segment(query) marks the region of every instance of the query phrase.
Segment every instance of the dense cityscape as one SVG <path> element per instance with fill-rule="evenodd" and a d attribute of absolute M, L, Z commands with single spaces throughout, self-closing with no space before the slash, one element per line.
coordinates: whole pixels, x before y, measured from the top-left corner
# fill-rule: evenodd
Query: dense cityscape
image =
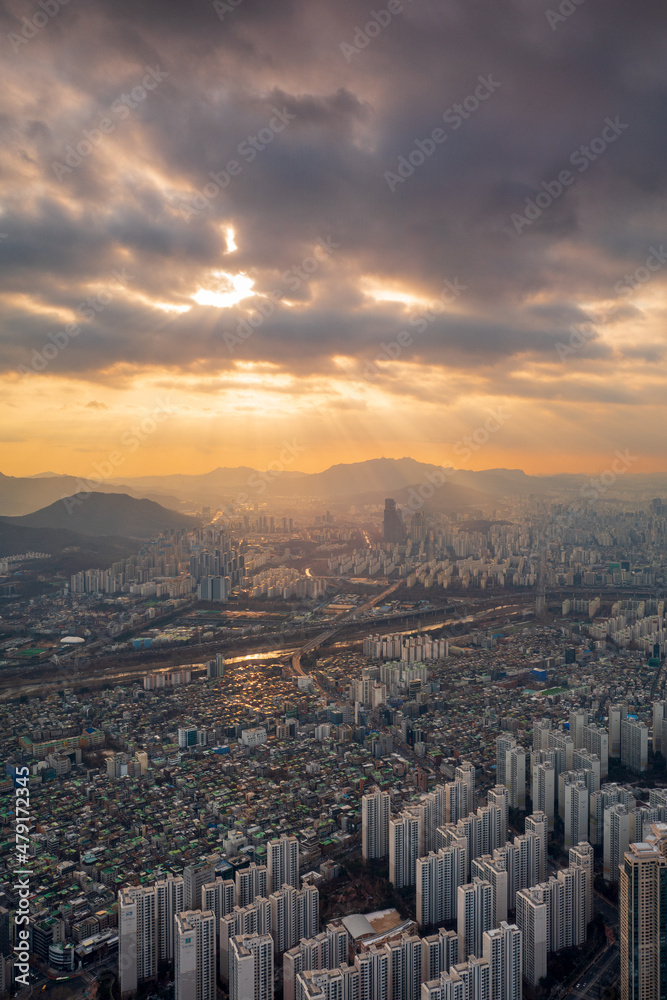
<path fill-rule="evenodd" d="M 667 242 L 667 20 L 664 0 L 379 0 L 2 0 L 0 68 L 0 1000 L 667 1000 Z"/>
<path fill-rule="evenodd" d="M 258 1000 L 465 1000 L 630 997 L 628 982 L 653 982 L 659 960 L 667 850 L 667 805 L 664 599 L 667 513 L 659 497 L 592 504 L 571 524 L 571 500 L 506 497 L 468 511 L 411 510 L 391 499 L 341 514 L 296 501 L 287 516 L 266 504 L 230 513 L 210 507 L 191 510 L 192 527 L 158 532 L 125 561 L 66 574 L 53 555 L 33 551 L 4 558 L 0 743 L 3 758 L 2 992 L 45 996 Z M 18 849 L 27 893 L 14 873 Z M 638 950 L 638 934 L 653 942 Z"/>

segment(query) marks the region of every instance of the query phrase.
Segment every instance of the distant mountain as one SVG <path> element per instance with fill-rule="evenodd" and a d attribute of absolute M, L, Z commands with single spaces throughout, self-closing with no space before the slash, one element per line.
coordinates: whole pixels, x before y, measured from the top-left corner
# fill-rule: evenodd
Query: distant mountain
<path fill-rule="evenodd" d="M 60 476 L 44 474 L 28 477 L 11 477 L 0 474 L 0 516 L 19 516 L 39 510 L 56 501 L 75 494 L 82 490 L 83 479 L 72 476 Z M 90 483 L 86 482 L 86 487 L 96 493 L 116 493 L 123 492 L 137 497 L 137 492 L 131 487 L 120 489 L 117 483 Z M 154 498 L 149 491 L 138 491 L 138 497 L 157 500 L 164 506 L 179 510 L 182 506 L 182 501 L 176 497 L 165 494 Z"/>
<path fill-rule="evenodd" d="M 100 537 L 107 536 L 121 536 L 126 539 L 145 539 L 160 531 L 179 528 L 194 529 L 199 523 L 196 519 L 167 509 L 150 500 L 139 500 L 123 494 L 92 493 L 78 495 L 58 501 L 41 510 L 20 517 L 0 518 L 0 524 L 13 528 L 42 528 L 73 532 L 79 535 Z"/>
<path fill-rule="evenodd" d="M 73 531 L 51 528 L 27 527 L 11 522 L 15 519 L 0 519 L 0 557 L 36 552 L 54 556 L 54 560 L 49 560 L 49 567 L 67 574 L 90 568 L 107 568 L 115 562 L 129 557 L 141 547 L 142 540 L 134 540 L 106 536 L 98 538 L 82 535 Z"/>

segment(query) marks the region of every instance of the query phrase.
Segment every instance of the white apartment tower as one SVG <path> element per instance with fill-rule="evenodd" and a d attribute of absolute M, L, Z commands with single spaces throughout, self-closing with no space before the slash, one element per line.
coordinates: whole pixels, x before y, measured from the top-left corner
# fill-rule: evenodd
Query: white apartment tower
<path fill-rule="evenodd" d="M 390 797 L 388 792 L 375 789 L 362 797 L 362 854 L 365 861 L 385 858 L 389 851 L 389 835 Z"/>
<path fill-rule="evenodd" d="M 284 835 L 267 842 L 267 874 L 269 893 L 276 892 L 284 885 L 288 885 L 299 888 L 299 843 L 295 836 Z"/>
<path fill-rule="evenodd" d="M 175 914 L 175 1000 L 216 1000 L 216 921 L 213 912 L 197 910 Z"/>

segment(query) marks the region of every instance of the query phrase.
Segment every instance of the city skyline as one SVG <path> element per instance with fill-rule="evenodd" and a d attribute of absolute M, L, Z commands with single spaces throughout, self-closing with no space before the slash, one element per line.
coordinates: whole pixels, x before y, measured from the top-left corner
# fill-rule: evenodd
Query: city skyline
<path fill-rule="evenodd" d="M 111 453 L 123 454 L 122 475 L 270 465 L 286 440 L 299 440 L 301 470 L 385 455 L 469 468 L 521 468 L 530 473 L 596 471 L 620 448 L 638 456 L 633 471 L 664 471 L 665 349 L 664 143 L 660 137 L 667 97 L 661 54 L 665 31 L 662 6 L 650 0 L 627 21 L 622 3 L 576 5 L 568 15 L 515 0 L 486 7 L 457 0 L 447 6 L 398 0 L 372 10 L 363 0 L 269 3 L 162 4 L 159 19 L 148 4 L 95 0 L 83 9 L 49 0 L 41 10 L 19 2 L 3 12 L 8 140 L 2 154 L 6 199 L 0 222 L 4 312 L 1 384 L 4 406 L 0 467 L 6 475 L 37 474 L 53 467 L 81 474 Z M 490 421 L 493 428 L 484 446 L 460 463 L 460 442 Z M 122 442 L 158 410 L 161 419 L 134 451 Z"/>

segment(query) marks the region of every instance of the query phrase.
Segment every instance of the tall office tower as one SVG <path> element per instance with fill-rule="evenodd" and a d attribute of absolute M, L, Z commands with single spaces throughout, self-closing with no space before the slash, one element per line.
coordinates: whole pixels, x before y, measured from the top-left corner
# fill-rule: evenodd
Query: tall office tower
<path fill-rule="evenodd" d="M 555 771 L 553 763 L 545 762 L 533 766 L 532 771 L 532 803 L 534 809 L 544 813 L 548 818 L 548 830 L 553 831 L 554 827 L 555 805 Z"/>
<path fill-rule="evenodd" d="M 224 880 L 219 877 L 214 881 L 203 885 L 201 892 L 201 909 L 205 911 L 211 910 L 215 917 L 216 932 L 218 931 L 220 918 L 232 912 L 236 904 L 236 890 L 235 883 L 230 880 Z"/>
<path fill-rule="evenodd" d="M 359 1000 L 391 1000 L 390 959 L 384 948 L 371 946 L 367 951 L 355 957 L 355 966 L 359 972 Z"/>
<path fill-rule="evenodd" d="M 469 762 L 462 762 L 455 770 L 455 781 L 463 782 L 468 787 L 468 808 L 470 812 L 474 809 L 475 799 L 475 768 L 473 764 Z"/>
<path fill-rule="evenodd" d="M 388 855 L 389 843 L 390 793 L 376 789 L 362 796 L 362 855 L 365 861 L 384 858 Z"/>
<path fill-rule="evenodd" d="M 667 824 L 654 824 L 652 833 L 643 843 L 632 844 L 624 856 L 620 874 L 620 903 L 619 907 L 621 946 L 621 1000 L 667 1000 L 667 971 L 666 964 L 667 945 L 667 861 L 665 841 L 667 837 Z"/>
<path fill-rule="evenodd" d="M 423 960 L 423 943 L 421 938 L 414 934 L 404 933 L 399 937 L 394 938 L 384 945 L 384 949 L 388 956 L 389 962 L 391 989 L 390 997 L 405 1000 L 420 1000 Z"/>
<path fill-rule="evenodd" d="M 269 894 L 268 885 L 268 870 L 266 866 L 252 863 L 249 867 L 236 873 L 236 905 L 242 907 L 252 903 L 255 898 L 259 896 L 266 898 Z"/>
<path fill-rule="evenodd" d="M 621 722 L 627 718 L 627 704 L 624 703 L 615 705 L 609 707 L 609 718 L 608 722 L 609 730 L 609 755 L 614 758 L 620 758 L 621 752 Z"/>
<path fill-rule="evenodd" d="M 483 958 L 488 962 L 490 969 L 490 1000 L 522 1000 L 522 933 L 516 925 L 503 922 L 499 928 L 486 931 L 483 936 Z"/>
<path fill-rule="evenodd" d="M 499 843 L 501 847 L 507 840 L 508 825 L 509 805 L 509 792 L 505 785 L 501 785 L 497 784 L 494 788 L 489 790 L 487 797 L 488 804 L 496 805 L 501 811 L 499 838 Z"/>
<path fill-rule="evenodd" d="M 589 713 L 581 710 L 575 710 L 570 712 L 569 717 L 569 732 L 570 736 L 574 742 L 574 748 L 577 749 L 583 748 L 584 744 L 584 726 L 588 725 L 589 721 Z"/>
<path fill-rule="evenodd" d="M 400 543 L 404 541 L 406 532 L 401 512 L 397 509 L 395 499 L 387 498 L 385 502 L 383 525 L 383 541 L 393 543 Z"/>
<path fill-rule="evenodd" d="M 219 973 L 222 983 L 226 985 L 229 979 L 229 943 L 232 937 L 246 934 L 251 935 L 257 935 L 270 934 L 272 929 L 271 905 L 269 900 L 258 896 L 254 902 L 243 907 L 235 907 L 231 913 L 222 917 L 219 922 Z"/>
<path fill-rule="evenodd" d="M 147 888 L 133 887 L 120 889 L 118 903 L 120 992 L 122 998 L 133 996 L 137 992 L 138 983 L 157 980 L 157 958 L 158 954 L 157 929 L 157 890 L 155 886 Z"/>
<path fill-rule="evenodd" d="M 175 1000 L 216 1000 L 216 944 L 215 917 L 212 911 L 196 910 L 175 914 Z"/>
<path fill-rule="evenodd" d="M 399 817 L 389 819 L 389 879 L 397 890 L 415 884 L 416 878 L 416 861 L 419 853 L 420 831 L 419 817 L 404 811 Z"/>
<path fill-rule="evenodd" d="M 600 761 L 600 777 L 601 781 L 605 781 L 608 776 L 609 741 L 608 734 L 606 730 L 593 724 L 584 726 L 584 749 L 589 751 L 597 755 Z"/>
<path fill-rule="evenodd" d="M 481 957 L 484 932 L 493 927 L 493 896 L 491 883 L 476 877 L 471 883 L 459 887 L 457 899 L 457 930 L 459 938 L 459 951 L 462 956 L 474 955 Z"/>
<path fill-rule="evenodd" d="M 472 876 L 489 882 L 492 887 L 493 915 L 493 926 L 498 926 L 502 920 L 507 920 L 508 886 L 508 874 L 502 861 L 493 859 L 490 855 L 486 855 L 473 860 L 471 870 Z"/>
<path fill-rule="evenodd" d="M 621 803 L 617 803 L 608 807 L 604 812 L 603 865 L 603 874 L 606 881 L 619 882 L 619 866 L 622 862 L 625 854 L 629 849 L 630 841 L 630 817 L 629 810 Z"/>
<path fill-rule="evenodd" d="M 590 795 L 601 788 L 601 766 L 600 761 L 596 754 L 586 750 L 582 749 L 574 752 L 573 757 L 573 769 L 587 771 L 585 778 Z"/>
<path fill-rule="evenodd" d="M 159 964 L 170 964 L 174 959 L 174 915 L 184 910 L 184 881 L 182 877 L 169 876 L 165 879 L 155 882 L 157 919 L 157 959 Z"/>
<path fill-rule="evenodd" d="M 423 957 L 422 980 L 426 981 L 436 979 L 459 961 L 459 945 L 458 936 L 455 931 L 439 928 L 437 933 L 423 938 Z"/>
<path fill-rule="evenodd" d="M 416 860 L 416 915 L 418 924 L 423 927 L 437 926 L 456 917 L 457 909 L 457 890 L 466 881 L 466 849 L 460 842 Z"/>
<path fill-rule="evenodd" d="M 544 881 L 547 875 L 546 870 L 547 866 L 548 822 L 548 815 L 543 811 L 537 810 L 525 818 L 525 833 L 535 833 L 539 838 L 541 842 L 540 856 L 538 867 L 539 871 L 538 875 L 539 881 Z"/>
<path fill-rule="evenodd" d="M 549 747 L 549 738 L 552 731 L 552 724 L 551 720 L 547 718 L 533 721 L 533 751 L 547 750 Z"/>
<path fill-rule="evenodd" d="M 662 724 L 667 714 L 667 701 L 662 700 L 653 702 L 652 740 L 653 748 L 654 753 L 658 752 L 662 752 Z"/>
<path fill-rule="evenodd" d="M 458 781 L 449 782 L 444 786 L 445 792 L 445 823 L 456 823 L 460 819 L 468 815 L 472 808 L 472 801 L 470 795 L 470 789 L 468 783 L 456 780 Z"/>
<path fill-rule="evenodd" d="M 269 892 L 275 892 L 285 885 L 289 885 L 298 888 L 299 884 L 299 843 L 295 836 L 283 835 L 279 838 L 272 839 L 267 842 L 267 875 Z"/>
<path fill-rule="evenodd" d="M 523 939 L 523 976 L 529 984 L 535 987 L 547 973 L 548 935 L 548 909 L 543 893 L 538 886 L 518 891 L 516 898 L 516 922 L 522 933 Z"/>
<path fill-rule="evenodd" d="M 583 781 L 567 782 L 564 787 L 565 797 L 564 838 L 564 846 L 566 851 L 581 841 L 588 841 L 589 797 L 589 790 Z"/>
<path fill-rule="evenodd" d="M 496 778 L 497 784 L 504 785 L 509 788 L 509 783 L 506 768 L 507 752 L 517 745 L 516 738 L 509 733 L 501 733 L 496 740 Z"/>
<path fill-rule="evenodd" d="M 506 784 L 509 788 L 510 796 L 509 804 L 512 809 L 525 810 L 526 784 L 526 767 L 527 755 L 525 750 L 520 746 L 516 746 L 507 751 L 506 758 Z"/>
<path fill-rule="evenodd" d="M 594 861 L 594 852 L 592 846 L 586 842 L 582 842 L 569 849 L 569 866 L 579 868 L 584 872 L 584 915 L 585 925 L 587 928 L 593 916 Z"/>
<path fill-rule="evenodd" d="M 196 864 L 187 866 L 184 870 L 183 874 L 184 884 L 184 909 L 187 911 L 193 911 L 199 909 L 201 905 L 201 890 L 204 885 L 213 881 L 215 877 L 214 867 L 206 862 L 197 862 Z"/>
<path fill-rule="evenodd" d="M 648 729 L 645 724 L 635 720 L 626 720 L 621 721 L 621 762 L 636 773 L 647 771 L 648 751 Z"/>
<path fill-rule="evenodd" d="M 231 938 L 229 949 L 229 1000 L 273 1000 L 274 994 L 273 941 L 269 934 L 262 935 L 242 935 Z"/>
<path fill-rule="evenodd" d="M 341 919 L 337 919 L 326 923 L 325 932 L 329 941 L 329 946 L 332 966 L 337 966 L 341 965 L 348 960 L 349 948 L 349 934 Z"/>

